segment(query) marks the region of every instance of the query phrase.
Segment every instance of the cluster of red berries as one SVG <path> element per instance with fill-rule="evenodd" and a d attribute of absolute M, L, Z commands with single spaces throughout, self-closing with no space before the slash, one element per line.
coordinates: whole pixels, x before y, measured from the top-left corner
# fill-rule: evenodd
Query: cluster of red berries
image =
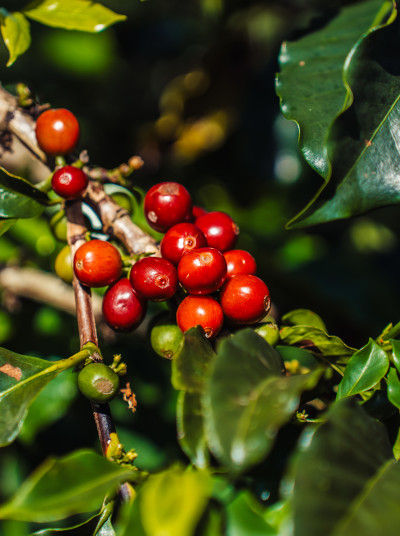
<path fill-rule="evenodd" d="M 75 254 L 74 263 L 75 274 L 82 283 L 91 287 L 110 286 L 103 298 L 103 314 L 107 323 L 115 330 L 131 330 L 140 323 L 145 313 L 147 300 L 162 301 L 171 299 L 181 286 L 187 294 L 178 306 L 176 317 L 179 328 L 184 332 L 197 325 L 202 326 L 207 337 L 213 337 L 220 331 L 225 317 L 233 323 L 250 324 L 260 321 L 268 312 L 270 305 L 269 291 L 265 283 L 255 275 L 256 265 L 254 258 L 246 251 L 233 249 L 239 230 L 231 217 L 222 212 L 208 212 L 193 206 L 189 193 L 182 185 L 174 182 L 165 182 L 153 186 L 145 196 L 144 211 L 149 224 L 159 232 L 166 232 L 161 242 L 161 257 L 146 257 L 139 260 L 133 265 L 128 278 L 121 278 L 123 265 L 119 251 L 112 244 L 98 240 L 91 240 L 80 247 Z"/>

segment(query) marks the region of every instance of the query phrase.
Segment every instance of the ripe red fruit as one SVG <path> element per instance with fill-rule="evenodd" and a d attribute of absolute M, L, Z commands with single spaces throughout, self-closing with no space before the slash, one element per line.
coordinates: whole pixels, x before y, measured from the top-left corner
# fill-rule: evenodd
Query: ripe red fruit
<path fill-rule="evenodd" d="M 205 214 L 207 214 L 207 212 L 204 208 L 194 205 L 192 211 L 192 215 L 194 220 L 195 220 L 199 217 Z"/>
<path fill-rule="evenodd" d="M 179 305 L 176 316 L 178 327 L 184 332 L 195 326 L 200 325 L 204 329 L 206 337 L 209 338 L 215 337 L 221 329 L 223 322 L 223 312 L 219 303 L 211 297 L 187 296 Z"/>
<path fill-rule="evenodd" d="M 223 253 L 227 264 L 227 277 L 231 277 L 235 275 L 244 274 L 255 274 L 257 268 L 255 260 L 253 256 L 248 252 L 244 250 L 230 250 Z"/>
<path fill-rule="evenodd" d="M 248 324 L 254 323 L 259 321 L 266 315 L 270 308 L 270 296 L 268 287 L 261 279 L 253 275 L 237 275 L 227 280 L 221 292 L 220 299 L 223 311 L 226 317 L 235 323 Z"/>
<path fill-rule="evenodd" d="M 222 253 L 215 248 L 206 247 L 197 249 L 185 254 L 181 259 L 178 266 L 178 277 L 180 282 L 189 293 L 194 294 L 209 294 L 219 289 L 226 277 L 226 262 Z"/>
<path fill-rule="evenodd" d="M 153 186 L 146 194 L 144 202 L 144 209 L 145 215 L 150 226 L 160 232 L 164 232 L 175 224 L 190 220 L 192 215 L 192 203 L 190 195 L 184 186 L 175 182 L 163 182 Z"/>
<path fill-rule="evenodd" d="M 133 329 L 138 326 L 143 319 L 146 312 L 146 301 L 141 298 L 135 291 L 127 278 L 123 278 L 112 285 L 107 291 L 104 296 L 102 305 L 103 315 L 106 322 L 111 328 L 117 331 L 127 331 Z"/>
<path fill-rule="evenodd" d="M 176 293 L 178 282 L 177 272 L 174 265 L 165 259 L 154 257 L 147 257 L 138 261 L 132 268 L 130 275 L 131 284 L 140 295 L 147 299 L 155 301 L 163 301 L 172 297 Z"/>
<path fill-rule="evenodd" d="M 203 232 L 207 240 L 208 245 L 218 249 L 221 251 L 225 251 L 231 249 L 235 243 L 239 233 L 239 229 L 230 216 L 223 212 L 210 212 L 198 217 L 195 222 L 196 226 Z"/>
<path fill-rule="evenodd" d="M 86 188 L 88 184 L 88 177 L 82 170 L 73 166 L 64 166 L 56 171 L 53 175 L 52 180 L 52 187 L 56 194 L 66 199 L 72 199 L 80 197 L 80 196 Z"/>
<path fill-rule="evenodd" d="M 80 130 L 78 121 L 74 114 L 68 110 L 63 108 L 57 109 L 50 109 L 43 112 L 36 121 L 36 137 L 39 145 L 44 152 L 51 155 L 64 155 L 74 150 L 79 138 Z"/>
<path fill-rule="evenodd" d="M 161 242 L 161 252 L 163 257 L 176 265 L 177 265 L 184 254 L 196 248 L 200 248 L 207 245 L 205 236 L 193 223 L 181 223 L 176 225 L 175 225 L 168 230 Z"/>
<path fill-rule="evenodd" d="M 120 254 L 116 247 L 107 242 L 95 239 L 87 242 L 79 247 L 75 254 L 74 261 L 74 267 L 75 273 L 80 282 L 90 287 L 101 287 L 110 285 L 120 277 L 122 272 L 122 262 Z"/>

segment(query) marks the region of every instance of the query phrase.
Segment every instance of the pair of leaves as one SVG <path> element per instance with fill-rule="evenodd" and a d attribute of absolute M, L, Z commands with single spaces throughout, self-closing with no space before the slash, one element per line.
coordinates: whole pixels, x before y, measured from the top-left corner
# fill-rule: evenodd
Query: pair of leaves
<path fill-rule="evenodd" d="M 28 5 L 20 12 L 9 13 L 5 9 L 1 9 L 1 20 L 0 27 L 3 38 L 9 52 L 8 66 L 12 65 L 18 57 L 29 48 L 31 40 L 28 18 L 52 27 L 89 32 L 99 32 L 117 22 L 125 20 L 125 16 L 116 13 L 99 3 L 88 0 L 36 0 Z"/>
<path fill-rule="evenodd" d="M 345 7 L 334 18 L 321 28 L 295 42 L 283 44 L 281 55 L 281 72 L 277 79 L 277 92 L 281 98 L 282 112 L 290 119 L 297 121 L 301 131 L 300 144 L 304 157 L 325 181 L 314 198 L 288 225 L 300 227 L 352 216 L 376 207 L 400 202 L 400 188 L 397 181 L 399 156 L 397 126 L 400 109 L 400 79 L 394 56 L 398 41 L 398 21 L 394 22 L 397 14 L 395 1 L 369 0 Z"/>
<path fill-rule="evenodd" d="M 150 476 L 138 491 L 137 496 L 132 504 L 125 507 L 119 525 L 118 536 L 191 536 L 206 506 L 211 490 L 211 480 L 207 472 L 190 469 L 185 470 L 179 467 L 172 467 L 166 471 Z"/>
<path fill-rule="evenodd" d="M 393 460 L 389 441 L 384 426 L 370 417 L 359 407 L 347 401 L 340 401 L 329 410 L 327 422 L 318 429 L 304 451 L 300 453 L 296 462 L 293 502 L 295 532 L 296 536 L 352 536 L 359 534 L 366 536 L 391 536 L 397 534 L 400 521 L 397 496 L 400 483 L 400 465 Z"/>
<path fill-rule="evenodd" d="M 0 519 L 12 519 L 24 521 L 43 522 L 53 521 L 65 518 L 75 514 L 89 512 L 98 508 L 105 495 L 114 492 L 121 483 L 132 478 L 134 474 L 130 468 L 123 467 L 110 461 L 90 450 L 81 450 L 61 458 L 51 458 L 44 462 L 20 487 L 14 496 L 6 503 L 0 507 Z"/>
<path fill-rule="evenodd" d="M 325 324 L 317 314 L 311 311 L 303 309 L 299 309 L 290 312 L 282 317 L 282 322 L 283 326 L 280 331 L 281 340 L 284 344 L 291 345 L 298 345 L 304 348 L 314 349 L 323 356 L 329 358 L 334 358 L 345 357 L 353 354 L 354 350 L 345 344 L 339 337 L 328 335 Z"/>

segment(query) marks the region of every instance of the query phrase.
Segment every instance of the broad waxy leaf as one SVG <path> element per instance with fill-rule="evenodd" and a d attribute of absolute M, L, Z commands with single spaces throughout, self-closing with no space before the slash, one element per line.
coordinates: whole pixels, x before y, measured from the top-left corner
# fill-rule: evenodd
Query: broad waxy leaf
<path fill-rule="evenodd" d="M 11 500 L 0 507 L 0 519 L 13 519 L 25 521 L 45 522 L 59 520 L 74 514 L 89 512 L 99 507 L 102 500 L 106 494 L 116 489 L 118 485 L 132 477 L 132 470 L 109 461 L 95 452 L 88 450 L 80 450 L 59 459 L 51 458 L 46 461 L 25 481 Z"/>
<path fill-rule="evenodd" d="M 0 218 L 28 218 L 40 215 L 43 210 L 42 205 L 48 204 L 48 196 L 24 179 L 15 175 L 0 167 Z"/>
<path fill-rule="evenodd" d="M 398 340 L 390 340 L 392 347 L 392 351 L 393 361 L 396 368 L 400 373 L 400 341 Z"/>
<path fill-rule="evenodd" d="M 0 8 L 0 26 L 3 39 L 6 46 L 9 52 L 9 59 L 6 66 L 11 66 L 19 56 L 25 52 L 29 48 L 31 40 L 30 31 L 30 26 L 28 21 L 22 13 L 18 12 L 9 13 L 5 10 Z"/>
<path fill-rule="evenodd" d="M 245 491 L 239 494 L 227 507 L 227 534 L 230 536 L 276 536 L 276 531 L 264 519 L 260 506 L 256 504 L 255 499 L 251 496 L 249 492 Z"/>
<path fill-rule="evenodd" d="M 102 510 L 96 514 L 92 516 L 88 519 L 82 522 L 69 527 L 55 528 L 51 528 L 43 529 L 35 532 L 30 536 L 51 536 L 61 534 L 65 534 L 68 536 L 82 535 L 83 527 L 88 534 L 93 534 L 93 532 L 96 528 L 98 520 L 102 513 Z"/>
<path fill-rule="evenodd" d="M 397 372 L 395 368 L 390 368 L 387 379 L 388 379 L 387 391 L 387 395 L 390 402 L 400 410 L 400 380 Z"/>
<path fill-rule="evenodd" d="M 226 339 L 221 343 L 213 370 L 204 393 L 203 403 L 207 437 L 209 446 L 216 457 L 234 471 L 241 470 L 261 460 L 272 446 L 274 437 L 278 430 L 289 418 L 298 406 L 300 393 L 313 387 L 318 379 L 320 372 L 303 375 L 287 377 L 282 376 L 282 366 L 280 354 L 251 329 L 245 329 Z"/>
<path fill-rule="evenodd" d="M 296 325 L 294 326 L 288 326 L 281 328 L 280 333 L 281 339 L 284 344 L 291 345 L 298 345 L 302 347 L 311 349 L 316 348 L 323 356 L 330 357 L 335 357 L 348 356 L 353 354 L 355 350 L 348 346 L 338 337 L 329 335 L 324 331 L 318 328 L 300 325 Z"/>
<path fill-rule="evenodd" d="M 354 353 L 347 365 L 342 379 L 338 388 L 338 399 L 361 393 L 375 386 L 383 377 L 386 373 L 389 367 L 389 359 L 387 353 L 371 339 L 367 345 Z"/>
<path fill-rule="evenodd" d="M 176 467 L 150 477 L 139 491 L 138 498 L 141 521 L 147 536 L 192 536 L 198 521 L 206 506 L 211 488 L 211 481 L 208 473 L 191 470 L 184 470 Z"/>
<path fill-rule="evenodd" d="M 182 347 L 172 362 L 172 376 L 171 380 L 175 389 L 191 392 L 202 392 L 209 370 L 210 365 L 215 355 L 211 345 L 205 336 L 201 328 L 196 327 L 190 329 L 185 333 Z"/>
<path fill-rule="evenodd" d="M 77 30 L 89 32 L 99 32 L 116 23 L 125 20 L 125 16 L 116 13 L 98 2 L 90 0 L 36 0 L 26 7 L 23 11 L 25 15 L 34 20 L 49 26 L 73 30 Z"/>
<path fill-rule="evenodd" d="M 335 534 L 334 530 L 352 511 L 365 496 L 381 468 L 392 456 L 391 447 L 384 426 L 367 415 L 364 410 L 345 399 L 337 403 L 329 410 L 327 422 L 319 427 L 307 447 L 299 455 L 295 465 L 295 479 L 293 500 L 295 536 L 327 536 Z M 354 531 L 351 536 L 368 534 L 361 531 Z M 368 510 L 363 513 L 368 520 Z M 378 531 L 374 535 L 387 533 Z M 376 500 L 376 509 L 380 501 Z"/>
<path fill-rule="evenodd" d="M 325 331 L 327 331 L 325 324 L 319 315 L 310 310 L 304 309 L 296 309 L 282 316 L 281 323 L 288 326 L 295 325 L 300 325 L 313 327 Z"/>
<path fill-rule="evenodd" d="M 191 393 L 180 391 L 177 403 L 177 430 L 179 443 L 182 449 L 190 459 L 193 465 L 199 468 L 204 468 L 208 466 L 208 451 L 203 420 L 203 412 L 201 404 L 201 396 L 197 393 Z"/>
<path fill-rule="evenodd" d="M 393 1 L 369 0 L 345 7 L 334 18 L 321 28 L 293 42 L 284 42 L 279 57 L 281 72 L 277 75 L 276 90 L 281 100 L 282 111 L 286 118 L 296 121 L 300 130 L 300 148 L 305 159 L 325 180 L 329 180 L 331 173 L 331 165 L 328 153 L 328 139 L 331 128 L 336 118 L 353 103 L 353 95 L 346 78 L 347 69 L 353 55 L 365 35 L 377 28 L 394 13 L 395 6 Z"/>

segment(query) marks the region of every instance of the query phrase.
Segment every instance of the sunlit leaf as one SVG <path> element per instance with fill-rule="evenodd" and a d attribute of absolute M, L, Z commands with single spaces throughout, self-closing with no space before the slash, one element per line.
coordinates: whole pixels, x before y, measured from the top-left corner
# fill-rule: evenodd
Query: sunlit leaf
<path fill-rule="evenodd" d="M 389 359 L 387 353 L 371 339 L 367 345 L 360 349 L 352 356 L 347 365 L 342 379 L 338 388 L 338 399 L 361 393 L 375 386 L 382 378 L 386 373 L 389 367 Z"/>
<path fill-rule="evenodd" d="M 339 337 L 335 336 L 329 335 L 324 331 L 318 328 L 314 327 L 299 325 L 292 326 L 283 326 L 280 331 L 281 340 L 284 344 L 291 345 L 296 345 L 316 351 L 327 357 L 337 357 L 353 355 L 354 350 L 345 344 Z"/>
<path fill-rule="evenodd" d="M 29 48 L 31 40 L 30 33 L 30 26 L 28 21 L 22 13 L 18 12 L 10 13 L 3 9 L 0 9 L 0 27 L 2 36 L 5 44 L 9 52 L 9 59 L 6 66 L 11 66 L 19 56 L 25 52 Z"/>
<path fill-rule="evenodd" d="M 388 379 L 387 391 L 387 395 L 390 402 L 400 410 L 400 380 L 397 372 L 395 368 L 390 368 L 387 379 Z"/>
<path fill-rule="evenodd" d="M 323 331 L 327 331 L 325 324 L 318 314 L 306 309 L 296 309 L 282 316 L 281 323 L 288 326 L 299 325 L 314 327 Z"/>
<path fill-rule="evenodd" d="M 36 0 L 24 9 L 23 13 L 31 19 L 49 26 L 73 30 L 77 30 L 91 32 L 99 32 L 116 23 L 125 20 L 125 16 L 116 13 L 99 3 L 91 0 Z"/>
<path fill-rule="evenodd" d="M 24 179 L 15 175 L 0 167 L 0 218 L 28 218 L 40 215 L 43 210 L 42 205 L 48 204 L 48 196 Z"/>
<path fill-rule="evenodd" d="M 116 489 L 118 485 L 132 477 L 132 470 L 109 461 L 101 455 L 89 450 L 80 450 L 61 458 L 51 458 L 46 461 L 24 482 L 11 500 L 0 507 L 0 519 L 13 519 L 27 521 L 43 522 L 59 520 L 74 514 L 89 512 L 99 507 L 102 500 L 106 494 Z"/>
<path fill-rule="evenodd" d="M 394 340 L 390 340 L 392 347 L 392 351 L 393 361 L 396 368 L 400 373 L 400 340 L 396 340 L 392 339 Z"/>

